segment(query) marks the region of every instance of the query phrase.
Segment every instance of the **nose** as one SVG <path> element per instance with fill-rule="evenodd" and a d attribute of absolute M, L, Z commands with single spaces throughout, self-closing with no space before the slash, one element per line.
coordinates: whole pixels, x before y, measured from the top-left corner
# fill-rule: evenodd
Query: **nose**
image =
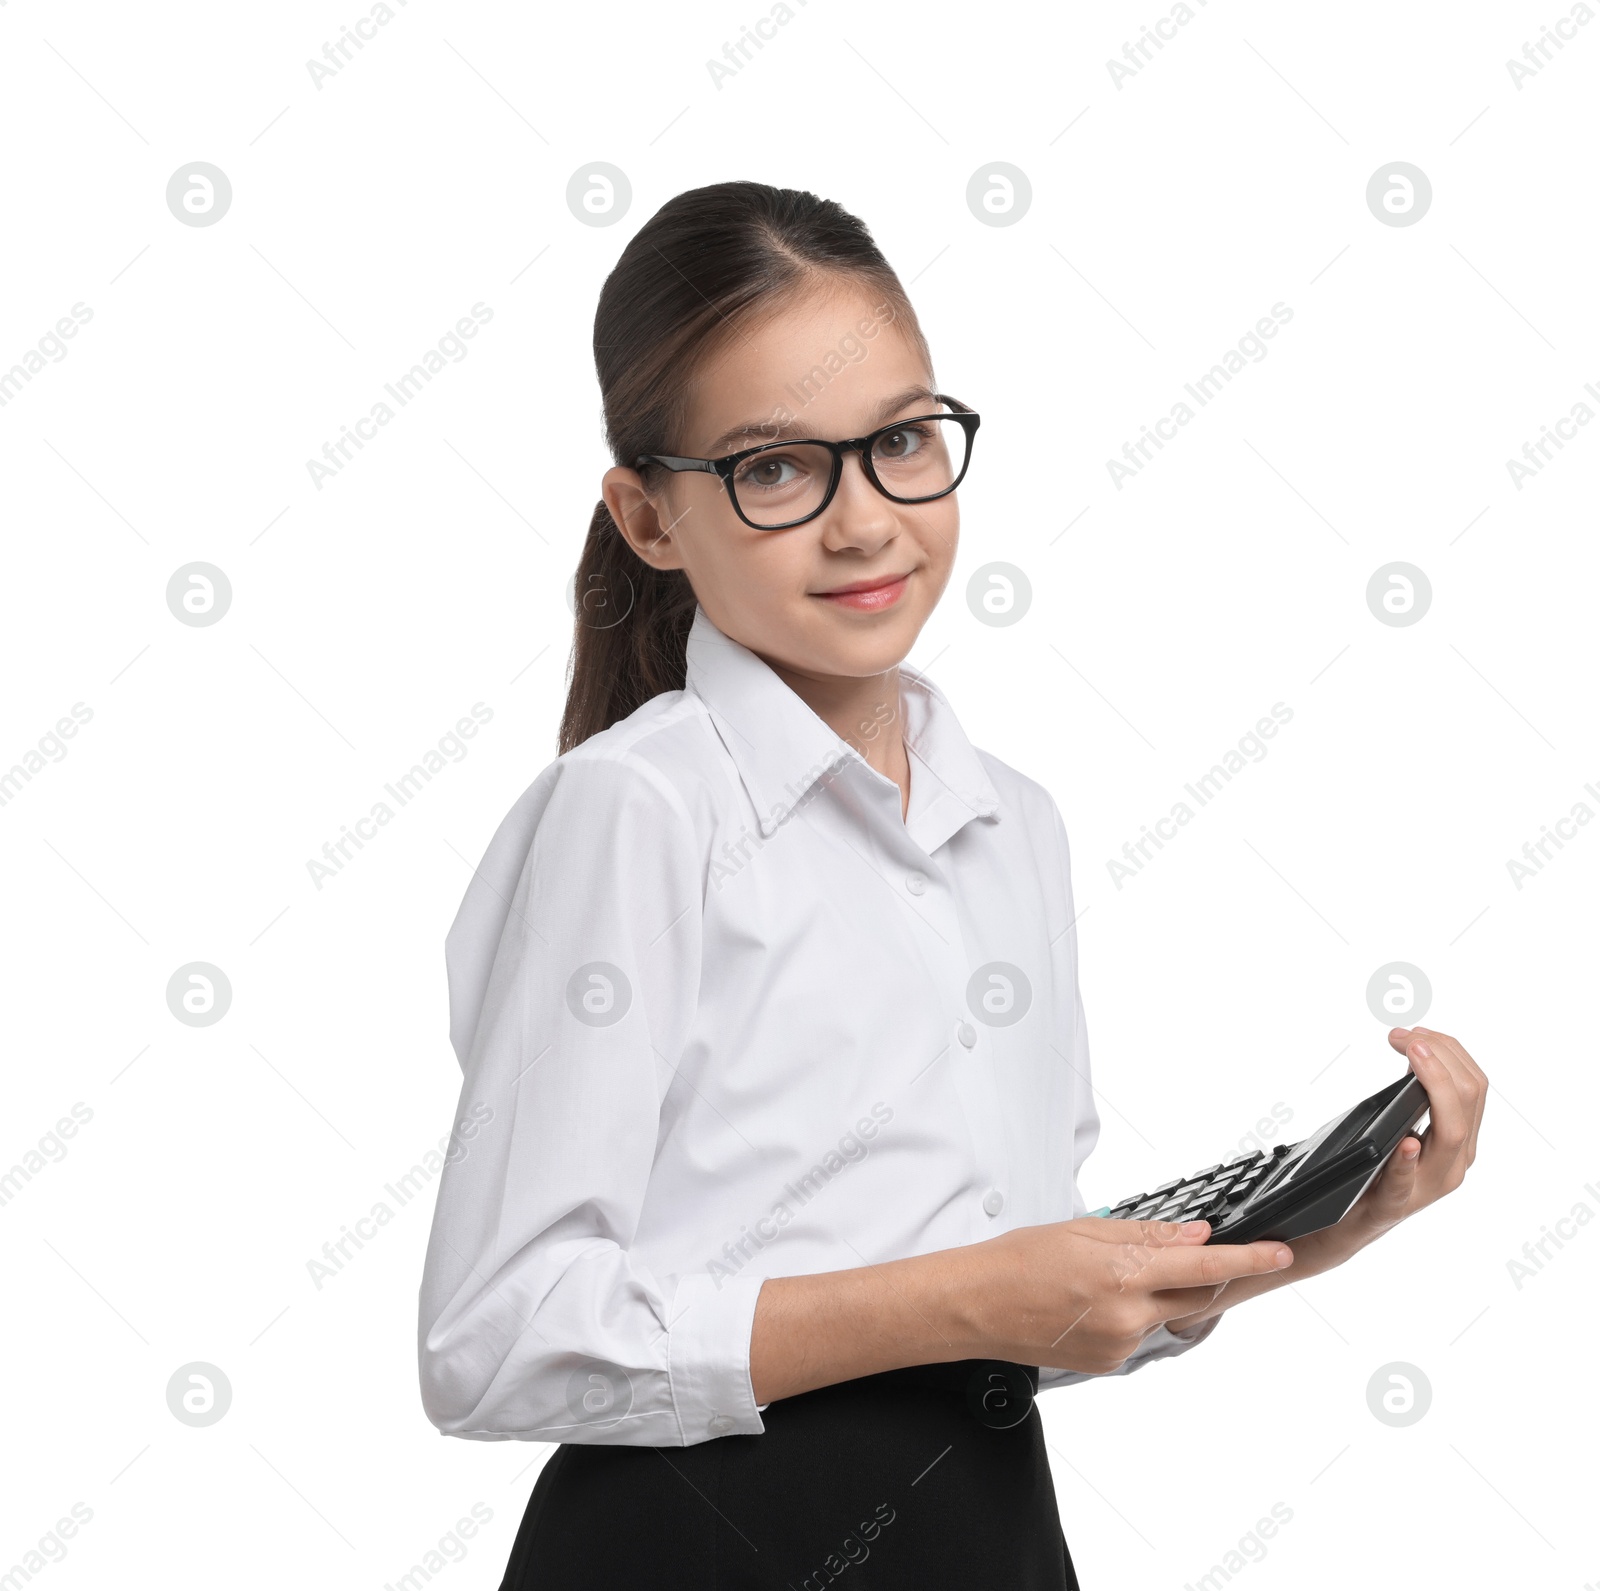
<path fill-rule="evenodd" d="M 833 499 L 823 517 L 822 545 L 833 551 L 856 549 L 869 554 L 878 551 L 899 533 L 896 506 L 879 491 L 867 474 L 864 462 L 858 449 L 845 454 L 841 477 Z"/>

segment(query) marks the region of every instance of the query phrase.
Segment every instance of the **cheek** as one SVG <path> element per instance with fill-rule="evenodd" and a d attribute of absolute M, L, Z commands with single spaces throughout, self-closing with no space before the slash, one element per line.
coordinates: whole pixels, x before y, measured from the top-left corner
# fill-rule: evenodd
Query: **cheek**
<path fill-rule="evenodd" d="M 942 599 L 951 581 L 959 544 L 959 515 L 952 509 L 930 517 L 918 538 L 927 560 L 924 576 L 927 613 Z M 928 505 L 942 509 L 944 504 Z"/>
<path fill-rule="evenodd" d="M 803 531 L 763 534 L 746 527 L 729 512 L 726 523 L 707 516 L 684 543 L 691 583 L 715 623 L 720 616 L 741 629 L 778 622 L 778 617 L 808 590 L 815 562 Z"/>
<path fill-rule="evenodd" d="M 927 513 L 919 538 L 925 550 L 931 569 L 947 576 L 953 566 L 959 542 L 960 516 L 954 498 L 940 500 L 926 507 L 936 512 Z"/>

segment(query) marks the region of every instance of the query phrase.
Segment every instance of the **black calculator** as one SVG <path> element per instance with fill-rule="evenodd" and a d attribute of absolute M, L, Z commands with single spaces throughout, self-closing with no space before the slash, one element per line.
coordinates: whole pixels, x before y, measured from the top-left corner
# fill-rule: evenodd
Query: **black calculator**
<path fill-rule="evenodd" d="M 1428 1109 L 1428 1098 L 1419 1079 L 1409 1073 L 1350 1108 L 1299 1142 L 1243 1155 L 1170 1182 L 1097 1213 L 1115 1219 L 1171 1221 L 1208 1220 L 1212 1228 L 1208 1243 L 1242 1244 L 1262 1239 L 1293 1240 L 1334 1224 L 1348 1212 L 1407 1134 L 1412 1132 Z"/>

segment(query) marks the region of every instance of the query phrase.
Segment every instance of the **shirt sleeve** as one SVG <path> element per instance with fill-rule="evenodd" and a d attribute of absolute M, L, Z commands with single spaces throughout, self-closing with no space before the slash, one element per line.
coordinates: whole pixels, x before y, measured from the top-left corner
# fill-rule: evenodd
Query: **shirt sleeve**
<path fill-rule="evenodd" d="M 1078 971 L 1076 929 L 1064 936 L 1071 953 L 1074 1018 L 1070 1048 L 1076 1106 L 1072 1132 L 1073 1174 L 1072 1219 L 1084 1218 L 1090 1209 L 1077 1183 L 1083 1164 L 1098 1141 L 1100 1122 L 1092 1087 L 1086 1017 Z M 1221 1316 L 1215 1316 L 1182 1333 L 1173 1333 L 1164 1323 L 1147 1335 L 1132 1355 L 1115 1371 L 1095 1373 L 1047 1367 L 1040 1368 L 1040 1390 L 1130 1373 L 1155 1360 L 1174 1357 L 1207 1340 Z M 1071 889 L 1069 841 L 1058 808 L 1054 818 L 1066 882 L 1069 915 L 1076 912 Z"/>
<path fill-rule="evenodd" d="M 760 1280 L 687 1275 L 669 1288 L 631 1254 L 652 1169 L 664 1096 L 692 1025 L 700 977 L 703 869 L 691 819 L 672 785 L 624 753 L 568 755 L 547 771 L 506 819 L 472 881 L 447 941 L 452 1037 L 464 1073 L 456 1126 L 441 1176 L 419 1298 L 418 1350 L 423 1409 L 441 1433 L 470 1439 L 669 1446 L 764 1430 L 749 1383 L 749 1341 Z"/>

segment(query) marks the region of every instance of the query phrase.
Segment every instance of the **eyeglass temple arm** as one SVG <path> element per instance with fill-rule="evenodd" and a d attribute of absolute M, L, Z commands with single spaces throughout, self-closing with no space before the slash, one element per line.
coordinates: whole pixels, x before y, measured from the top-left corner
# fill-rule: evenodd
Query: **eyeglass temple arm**
<path fill-rule="evenodd" d="M 635 467 L 651 462 L 658 463 L 674 471 L 695 471 L 709 473 L 717 473 L 715 461 L 664 455 L 641 455 L 636 461 Z"/>

